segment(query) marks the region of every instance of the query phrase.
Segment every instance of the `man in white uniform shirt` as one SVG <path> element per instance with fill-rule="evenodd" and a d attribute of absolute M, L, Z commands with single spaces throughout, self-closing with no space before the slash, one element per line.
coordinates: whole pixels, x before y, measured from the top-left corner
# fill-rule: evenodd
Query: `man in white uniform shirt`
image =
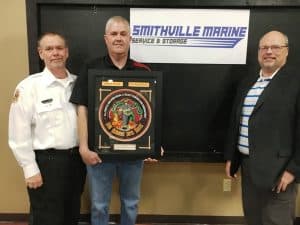
<path fill-rule="evenodd" d="M 38 51 L 40 58 L 45 62 L 45 67 L 43 71 L 29 76 L 19 83 L 15 91 L 9 114 L 9 145 L 12 150 L 15 157 L 23 170 L 30 201 L 30 212 L 29 225 L 77 225 L 80 213 L 80 199 L 84 184 L 86 171 L 78 150 L 77 126 L 76 121 L 76 108 L 69 100 L 76 76 L 69 73 L 66 67 L 66 61 L 69 55 L 66 41 L 64 37 L 57 33 L 44 33 L 38 41 Z"/>

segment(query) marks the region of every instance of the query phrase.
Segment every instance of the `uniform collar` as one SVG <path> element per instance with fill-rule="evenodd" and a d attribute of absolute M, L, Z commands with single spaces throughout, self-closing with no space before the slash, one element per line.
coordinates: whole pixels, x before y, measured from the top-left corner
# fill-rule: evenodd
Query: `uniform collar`
<path fill-rule="evenodd" d="M 43 81 L 42 82 L 46 85 L 44 86 L 49 86 L 54 83 L 56 83 L 58 79 L 54 76 L 52 72 L 46 67 L 45 67 L 42 73 L 43 77 Z M 75 81 L 75 77 L 73 75 L 72 76 L 68 70 L 66 70 L 67 74 L 67 81 L 68 79 L 67 85 L 69 85 Z"/>

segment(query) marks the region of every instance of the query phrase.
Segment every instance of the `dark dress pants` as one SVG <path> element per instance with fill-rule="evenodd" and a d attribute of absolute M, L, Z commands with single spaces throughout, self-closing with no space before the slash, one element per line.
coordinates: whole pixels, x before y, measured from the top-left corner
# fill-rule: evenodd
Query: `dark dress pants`
<path fill-rule="evenodd" d="M 249 158 L 243 156 L 242 163 L 242 194 L 243 206 L 244 214 L 247 225 L 293 225 L 295 217 L 295 209 L 297 190 L 297 183 L 291 183 L 285 192 L 281 192 L 277 194 L 276 191 L 265 189 L 258 188 L 252 181 L 250 174 L 249 175 L 250 163 Z"/>
<path fill-rule="evenodd" d="M 36 159 L 40 169 L 43 180 L 43 185 L 37 189 L 28 189 L 28 191 L 30 202 L 30 212 L 29 225 L 77 225 L 80 214 L 80 200 L 85 181 L 86 173 L 86 167 L 82 161 L 78 151 L 59 150 L 55 150 L 43 150 L 35 151 L 36 155 Z"/>

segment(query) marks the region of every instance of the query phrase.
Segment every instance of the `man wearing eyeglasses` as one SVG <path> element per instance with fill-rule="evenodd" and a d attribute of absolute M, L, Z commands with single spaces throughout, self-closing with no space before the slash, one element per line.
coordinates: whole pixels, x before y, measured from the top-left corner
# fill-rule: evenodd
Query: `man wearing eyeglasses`
<path fill-rule="evenodd" d="M 272 31 L 265 34 L 259 41 L 258 54 L 258 61 L 261 68 L 250 72 L 248 76 L 241 83 L 238 88 L 233 111 L 227 146 L 224 153 L 226 164 L 226 175 L 231 178 L 236 178 L 238 169 L 241 164 L 243 210 L 248 225 L 292 225 L 295 217 L 295 206 L 297 191 L 297 182 L 300 177 L 300 77 L 297 71 L 286 65 L 288 53 L 288 37 L 283 33 L 276 31 Z"/>

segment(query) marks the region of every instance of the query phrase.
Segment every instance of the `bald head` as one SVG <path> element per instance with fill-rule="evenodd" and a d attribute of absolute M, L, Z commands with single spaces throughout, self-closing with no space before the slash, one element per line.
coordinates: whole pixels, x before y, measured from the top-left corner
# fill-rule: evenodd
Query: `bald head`
<path fill-rule="evenodd" d="M 263 75 L 264 76 L 271 76 L 275 71 L 279 69 L 286 64 L 288 53 L 288 38 L 284 33 L 277 31 L 271 31 L 262 36 L 262 37 L 259 42 L 258 59 L 259 64 L 260 64 Z"/>
<path fill-rule="evenodd" d="M 267 38 L 272 37 L 281 39 L 281 40 L 284 45 L 288 46 L 289 42 L 288 44 L 288 39 L 287 35 L 286 35 L 283 33 L 279 31 L 273 30 L 275 31 L 272 31 L 268 32 L 261 37 L 259 42 L 260 44 L 262 40 Z"/>

